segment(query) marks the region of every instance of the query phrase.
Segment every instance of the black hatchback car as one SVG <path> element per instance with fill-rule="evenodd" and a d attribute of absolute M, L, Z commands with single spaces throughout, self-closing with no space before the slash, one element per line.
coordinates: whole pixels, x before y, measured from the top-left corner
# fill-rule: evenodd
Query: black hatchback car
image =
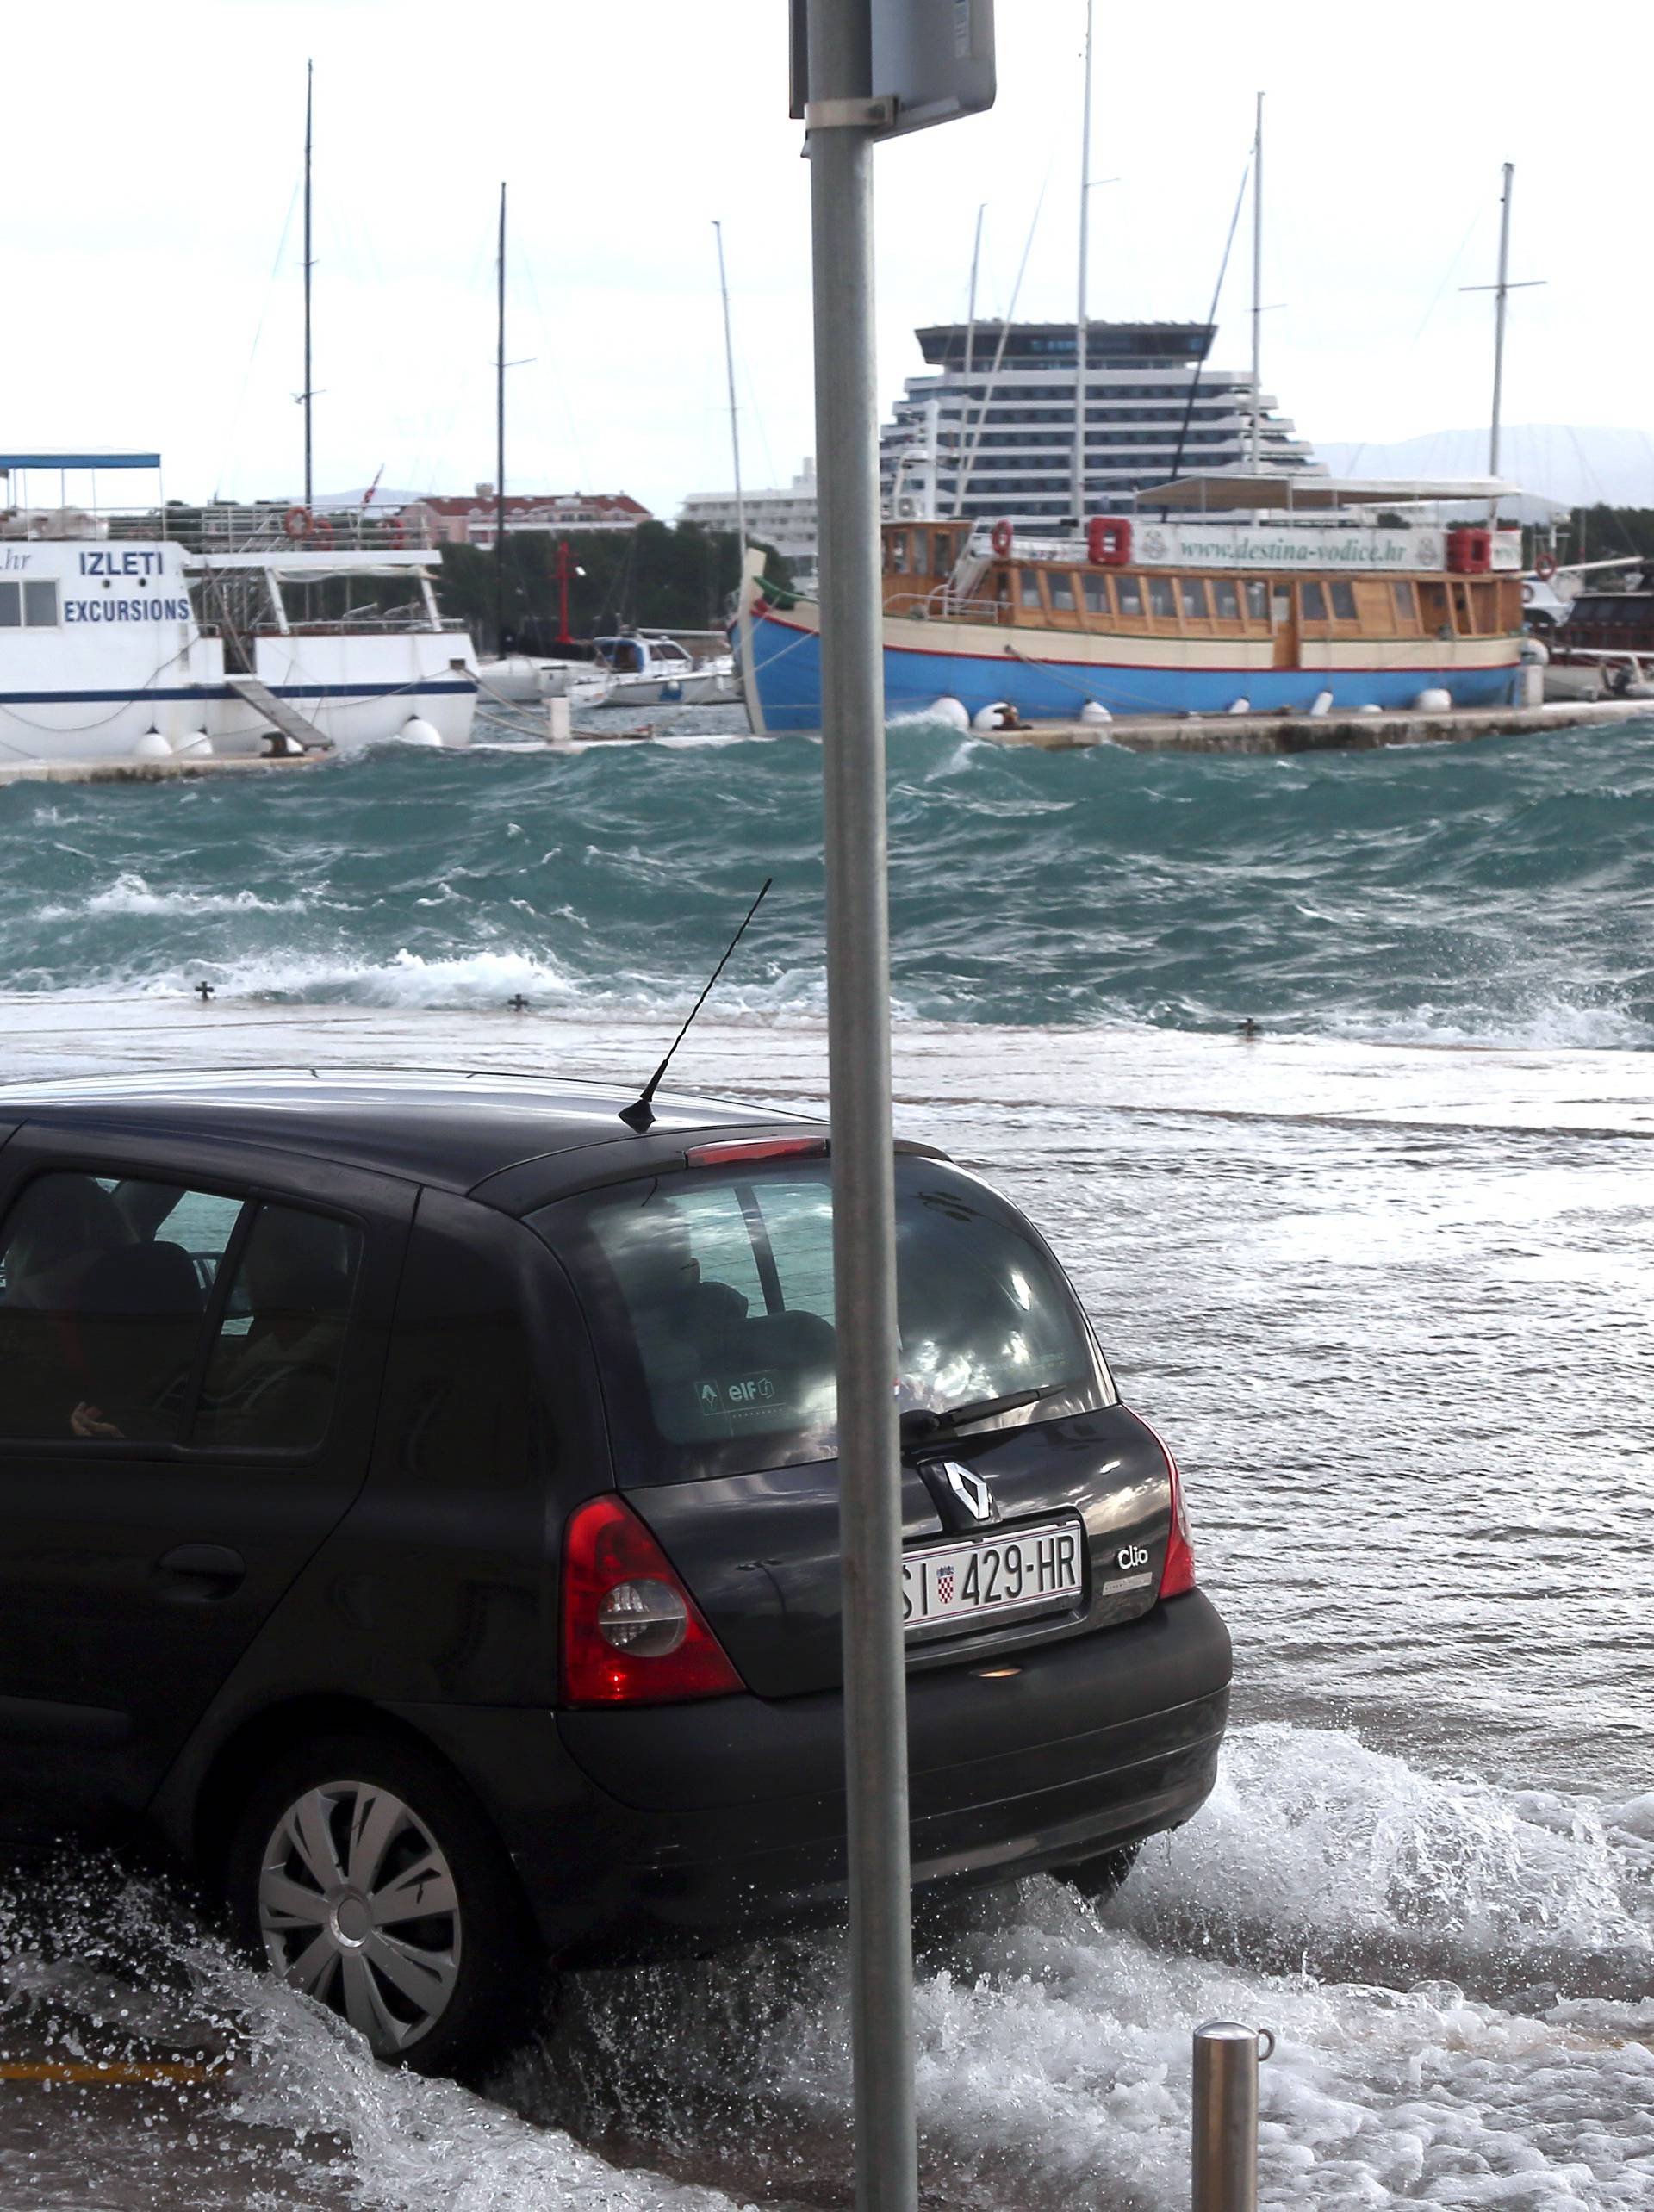
<path fill-rule="evenodd" d="M 65 1082 L 0 1090 L 0 1818 L 20 1842 L 72 1829 L 146 1824 L 226 1892 L 241 1930 L 283 1975 L 348 2017 L 385 2057 L 449 2068 L 493 2033 L 537 1959 L 589 1957 L 836 1907 L 844 1886 L 830 1143 L 823 1126 L 678 1097 L 641 1136 L 618 1118 L 625 1095 L 509 1077 L 316 1072 Z M 1097 1893 L 1117 1883 L 1140 1839 L 1189 1818 L 1210 1789 L 1228 1699 L 1229 1637 L 1196 1581 L 1172 1458 L 1119 1399 L 1090 1326 L 1053 1254 L 1017 1211 L 936 1152 L 898 1146 L 902 1481 L 914 1879 L 935 1886 L 1058 1870 Z"/>

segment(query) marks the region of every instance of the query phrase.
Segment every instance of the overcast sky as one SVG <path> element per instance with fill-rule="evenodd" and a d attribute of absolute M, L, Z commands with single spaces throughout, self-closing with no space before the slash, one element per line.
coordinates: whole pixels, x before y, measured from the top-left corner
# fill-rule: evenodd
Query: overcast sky
<path fill-rule="evenodd" d="M 786 0 L 85 0 L 7 10 L 5 442 L 159 447 L 172 496 L 288 494 L 300 481 L 300 181 L 305 59 L 316 63 L 316 480 L 319 491 L 366 482 L 454 491 L 493 476 L 494 233 L 501 179 L 511 185 L 509 355 L 511 488 L 628 490 L 661 513 L 730 477 L 712 217 L 725 224 L 749 482 L 785 482 L 812 445 L 806 167 L 786 109 Z M 1646 279 L 1650 12 L 1641 0 L 1598 0 L 1570 15 L 1550 1 L 1390 0 L 1386 8 L 1207 0 L 1149 7 L 1098 0 L 1095 175 L 1091 291 L 1094 314 L 1191 319 L 1206 312 L 1251 135 L 1254 92 L 1267 92 L 1265 381 L 1309 437 L 1380 441 L 1486 419 L 1492 306 L 1457 289 L 1494 276 L 1500 163 L 1516 162 L 1512 276 L 1549 280 L 1512 300 L 1506 420 L 1648 426 L 1654 294 Z M 980 311 L 1004 312 L 1041 189 L 1045 194 L 1018 314 L 1066 316 L 1074 306 L 1083 0 L 998 0 L 999 102 L 992 115 L 897 141 L 878 155 L 881 381 L 888 401 L 919 364 L 912 326 L 963 314 L 976 208 L 987 202 Z M 1247 360 L 1248 231 L 1244 216 L 1221 311 L 1218 365 Z"/>

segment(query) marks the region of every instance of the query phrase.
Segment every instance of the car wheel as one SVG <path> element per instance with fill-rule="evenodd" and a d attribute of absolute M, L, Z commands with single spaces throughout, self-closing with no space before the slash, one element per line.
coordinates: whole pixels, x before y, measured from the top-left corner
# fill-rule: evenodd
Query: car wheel
<path fill-rule="evenodd" d="M 1088 1900 L 1099 1904 L 1108 1902 L 1126 1881 L 1141 1852 L 1141 1843 L 1117 1848 L 1085 1861 L 1054 1870 L 1058 1878 Z"/>
<path fill-rule="evenodd" d="M 448 2072 L 488 2054 L 523 2020 L 537 1948 L 513 1868 L 483 1816 L 456 1777 L 435 1757 L 390 1737 L 340 1735 L 315 1739 L 282 1755 L 248 1797 L 228 1856 L 226 1883 L 241 1936 L 284 1980 L 345 2017 L 365 2036 L 376 2056 L 427 2072 Z"/>

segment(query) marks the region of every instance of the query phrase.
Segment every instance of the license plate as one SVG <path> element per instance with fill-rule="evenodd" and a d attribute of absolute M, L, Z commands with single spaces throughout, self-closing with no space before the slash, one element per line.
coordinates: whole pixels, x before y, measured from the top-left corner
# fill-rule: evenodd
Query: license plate
<path fill-rule="evenodd" d="M 904 1553 L 902 1569 L 905 1629 L 910 1638 L 943 1632 L 976 1623 L 1070 1610 L 1084 1594 L 1084 1532 L 1079 1521 L 1064 1520 L 916 1548 Z"/>

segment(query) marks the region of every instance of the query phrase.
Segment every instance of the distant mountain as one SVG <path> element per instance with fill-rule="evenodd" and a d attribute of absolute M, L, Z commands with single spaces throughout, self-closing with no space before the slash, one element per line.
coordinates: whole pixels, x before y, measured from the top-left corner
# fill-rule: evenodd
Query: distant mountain
<path fill-rule="evenodd" d="M 1508 426 L 1502 434 L 1501 475 L 1529 493 L 1570 506 L 1600 503 L 1654 509 L 1654 438 L 1647 431 L 1558 425 Z M 1488 464 L 1488 431 L 1484 428 L 1439 432 L 1391 444 L 1323 443 L 1316 445 L 1316 455 L 1334 475 L 1415 476 L 1483 475 Z"/>

